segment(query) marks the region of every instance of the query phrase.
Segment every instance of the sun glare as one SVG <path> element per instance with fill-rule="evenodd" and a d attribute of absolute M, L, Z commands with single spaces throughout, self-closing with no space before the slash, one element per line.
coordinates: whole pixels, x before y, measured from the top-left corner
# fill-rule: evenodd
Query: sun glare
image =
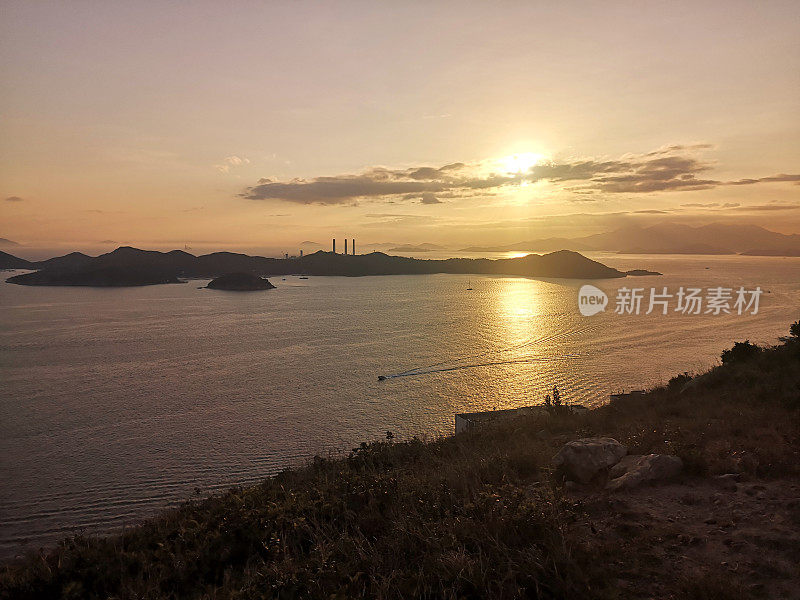
<path fill-rule="evenodd" d="M 526 172 L 544 158 L 543 154 L 527 152 L 510 155 L 498 159 L 499 164 L 505 172 L 514 174 Z"/>

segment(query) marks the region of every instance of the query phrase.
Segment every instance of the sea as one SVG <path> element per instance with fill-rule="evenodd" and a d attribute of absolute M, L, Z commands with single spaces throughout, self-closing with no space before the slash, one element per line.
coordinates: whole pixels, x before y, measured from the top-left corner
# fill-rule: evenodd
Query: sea
<path fill-rule="evenodd" d="M 50 546 L 67 535 L 117 532 L 186 499 L 257 481 L 286 468 L 304 464 L 314 456 L 341 456 L 363 441 L 383 440 L 391 431 L 395 440 L 430 439 L 453 434 L 455 413 L 518 407 L 541 403 L 555 385 L 566 401 L 595 407 L 607 402 L 611 393 L 659 386 L 678 373 L 702 371 L 719 363 L 720 352 L 740 340 L 773 345 L 800 316 L 800 258 L 590 254 L 592 258 L 619 269 L 649 268 L 664 275 L 593 281 L 439 274 L 413 276 L 272 278 L 275 290 L 242 293 L 202 289 L 207 281 L 134 288 L 26 287 L 0 282 L 0 558 L 5 560 Z M 702 298 L 731 294 L 728 308 L 688 315 L 676 310 L 680 290 L 700 289 Z M 590 317 L 580 314 L 578 292 L 585 283 L 594 285 L 609 297 L 606 309 Z M 740 288 L 748 301 L 758 298 L 758 306 L 735 304 Z M 641 296 L 639 311 L 626 299 Z M 662 301 L 649 312 L 651 295 Z"/>

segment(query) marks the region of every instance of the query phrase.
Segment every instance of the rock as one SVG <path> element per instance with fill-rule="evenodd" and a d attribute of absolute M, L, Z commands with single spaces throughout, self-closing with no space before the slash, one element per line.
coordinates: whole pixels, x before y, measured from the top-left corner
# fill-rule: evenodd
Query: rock
<path fill-rule="evenodd" d="M 636 465 L 637 462 L 643 455 L 626 455 L 619 462 L 610 469 L 609 474 L 609 479 L 614 479 L 623 475 Z"/>
<path fill-rule="evenodd" d="M 598 473 L 615 465 L 627 454 L 627 449 L 616 440 L 609 438 L 586 438 L 566 443 L 553 458 L 552 462 L 558 472 L 563 473 L 568 479 L 588 484 Z"/>
<path fill-rule="evenodd" d="M 624 464 L 613 470 L 612 479 L 606 486 L 609 490 L 629 489 L 645 483 L 667 480 L 677 476 L 683 468 L 682 460 L 678 456 L 651 454 L 650 455 L 632 456 L 627 456 Z"/>
<path fill-rule="evenodd" d="M 726 499 L 724 495 L 720 493 L 714 493 L 710 498 L 711 503 L 718 506 L 726 503 Z"/>
<path fill-rule="evenodd" d="M 733 473 L 723 474 L 714 478 L 715 483 L 723 489 L 727 491 L 731 491 L 733 492 L 737 490 L 737 483 L 741 478 L 739 474 Z"/>

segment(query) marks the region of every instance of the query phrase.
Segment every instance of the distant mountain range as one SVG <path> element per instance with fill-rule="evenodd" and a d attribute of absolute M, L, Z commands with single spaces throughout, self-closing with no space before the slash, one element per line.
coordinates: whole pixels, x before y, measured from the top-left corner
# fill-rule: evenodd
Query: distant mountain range
<path fill-rule="evenodd" d="M 735 254 L 770 256 L 800 256 L 800 234 L 789 235 L 777 233 L 755 225 L 733 225 L 716 223 L 698 227 L 678 224 L 665 223 L 647 227 L 629 226 L 611 231 L 578 238 L 563 238 L 556 237 L 531 240 L 503 246 L 477 246 L 461 249 L 466 252 L 547 251 L 558 249 L 568 249 L 576 251 L 611 251 L 623 253 L 646 254 L 710 254 L 714 255 Z"/>
<path fill-rule="evenodd" d="M 416 245 L 409 244 L 396 246 L 389 248 L 389 252 L 414 253 L 419 253 L 439 251 L 446 250 L 446 248 L 439 245 L 428 243 L 424 243 Z"/>
<path fill-rule="evenodd" d="M 142 285 L 171 282 L 177 278 L 212 278 L 229 273 L 248 273 L 261 276 L 285 275 L 292 274 L 354 276 L 445 273 L 513 275 L 543 278 L 564 278 L 595 279 L 623 277 L 627 274 L 570 251 L 564 250 L 543 255 L 532 254 L 524 257 L 498 260 L 453 258 L 442 260 L 426 260 L 388 255 L 379 252 L 357 255 L 347 255 L 321 251 L 298 258 L 280 259 L 224 252 L 195 256 L 179 249 L 168 252 L 147 251 L 129 247 L 122 247 L 94 258 L 77 252 L 39 262 L 26 261 L 5 253 L 0 254 L 0 268 L 40 269 L 34 272 L 10 277 L 7 282 L 28 285 Z"/>

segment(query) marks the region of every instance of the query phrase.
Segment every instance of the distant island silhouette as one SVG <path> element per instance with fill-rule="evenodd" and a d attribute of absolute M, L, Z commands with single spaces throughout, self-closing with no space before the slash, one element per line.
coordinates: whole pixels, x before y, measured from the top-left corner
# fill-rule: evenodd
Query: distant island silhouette
<path fill-rule="evenodd" d="M 255 291 L 273 289 L 276 287 L 269 282 L 269 280 L 250 273 L 229 273 L 216 278 L 209 282 L 207 288 L 211 289 L 231 291 Z"/>
<path fill-rule="evenodd" d="M 432 274 L 438 273 L 508 275 L 541 278 L 602 279 L 625 277 L 626 273 L 585 257 L 576 252 L 563 250 L 542 255 L 532 254 L 523 257 L 504 259 L 475 259 L 457 258 L 430 260 L 387 255 L 380 252 L 358 255 L 346 255 L 323 251 L 296 258 L 271 258 L 226 252 L 219 252 L 198 256 L 179 250 L 164 252 L 142 250 L 130 247 L 120 247 L 112 252 L 95 257 L 76 252 L 39 262 L 24 261 L 10 255 L 0 256 L 0 268 L 40 269 L 36 272 L 17 275 L 6 280 L 10 283 L 25 285 L 74 285 L 107 286 L 146 285 L 157 283 L 173 283 L 182 278 L 213 278 L 232 273 L 240 273 L 266 277 L 301 273 L 316 276 L 354 276 Z"/>
<path fill-rule="evenodd" d="M 183 283 L 172 270 L 157 267 L 121 266 L 90 266 L 79 270 L 47 269 L 8 278 L 7 282 L 23 285 L 40 286 L 79 286 L 102 287 L 125 287 Z"/>

